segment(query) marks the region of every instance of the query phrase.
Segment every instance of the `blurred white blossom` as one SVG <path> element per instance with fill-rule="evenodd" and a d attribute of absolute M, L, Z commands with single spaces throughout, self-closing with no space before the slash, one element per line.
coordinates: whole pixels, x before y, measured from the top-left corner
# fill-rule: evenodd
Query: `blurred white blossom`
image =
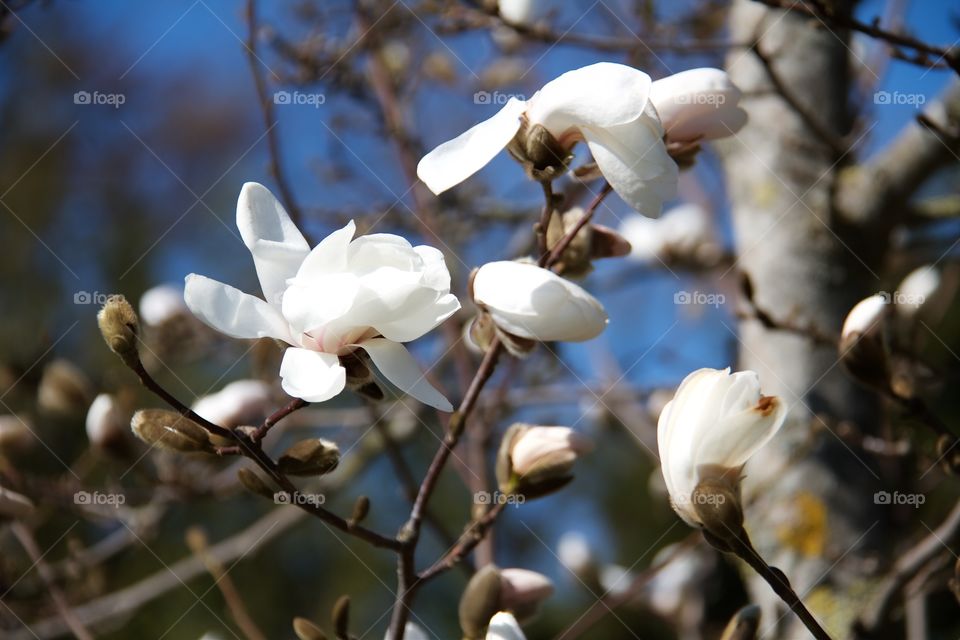
<path fill-rule="evenodd" d="M 141 297 L 139 303 L 139 318 L 145 325 L 152 326 L 160 325 L 173 318 L 188 312 L 184 299 L 184 293 L 182 288 L 167 284 L 163 284 L 148 289 Z"/>

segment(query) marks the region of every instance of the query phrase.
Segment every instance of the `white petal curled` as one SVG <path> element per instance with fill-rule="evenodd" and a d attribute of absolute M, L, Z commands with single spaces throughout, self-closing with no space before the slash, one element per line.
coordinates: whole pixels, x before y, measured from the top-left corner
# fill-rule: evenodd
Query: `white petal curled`
<path fill-rule="evenodd" d="M 585 341 L 600 335 L 607 323 L 607 315 L 599 301 L 577 285 L 547 270 L 534 265 L 509 261 L 498 261 L 483 265 L 475 275 L 473 284 L 474 298 L 477 304 L 487 309 L 500 329 L 519 337 L 543 341 Z"/>
<path fill-rule="evenodd" d="M 420 160 L 417 169 L 418 176 L 434 194 L 440 194 L 471 176 L 492 160 L 515 136 L 520 127 L 520 117 L 526 107 L 526 102 L 511 97 L 506 105 L 493 117 L 476 125 L 456 138 L 441 144 Z"/>
<path fill-rule="evenodd" d="M 746 123 L 747 113 L 737 105 L 742 93 L 731 81 L 725 71 L 712 68 L 698 68 L 675 74 L 654 82 L 651 87 L 650 98 L 656 108 L 669 141 L 684 142 L 700 139 L 716 139 L 733 135 Z"/>
<path fill-rule="evenodd" d="M 491 618 L 485 640 L 526 640 L 522 631 L 514 616 L 507 612 L 499 612 Z"/>
<path fill-rule="evenodd" d="M 453 410 L 452 405 L 427 379 L 414 358 L 403 345 L 383 338 L 375 338 L 364 341 L 358 345 L 365 350 L 380 373 L 393 384 L 406 393 L 423 403 L 448 412 Z"/>
<path fill-rule="evenodd" d="M 261 184 L 248 182 L 242 188 L 237 205 L 237 225 L 245 244 L 252 254 L 264 297 L 272 304 L 278 304 L 288 279 L 293 277 L 310 250 L 307 242 L 281 204 L 269 190 Z"/>

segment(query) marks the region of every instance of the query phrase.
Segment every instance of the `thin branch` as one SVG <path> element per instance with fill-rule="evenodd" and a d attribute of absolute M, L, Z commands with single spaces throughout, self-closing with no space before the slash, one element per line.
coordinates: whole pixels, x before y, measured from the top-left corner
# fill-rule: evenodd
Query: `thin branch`
<path fill-rule="evenodd" d="M 294 198 L 285 174 L 277 129 L 277 122 L 274 117 L 272 96 L 270 96 L 266 81 L 261 73 L 260 66 L 262 62 L 257 53 L 257 16 L 255 0 L 247 0 L 246 9 L 246 20 L 248 24 L 248 32 L 245 48 L 263 118 L 270 159 L 270 173 L 275 181 L 285 208 L 296 226 L 302 229 L 302 213 Z"/>

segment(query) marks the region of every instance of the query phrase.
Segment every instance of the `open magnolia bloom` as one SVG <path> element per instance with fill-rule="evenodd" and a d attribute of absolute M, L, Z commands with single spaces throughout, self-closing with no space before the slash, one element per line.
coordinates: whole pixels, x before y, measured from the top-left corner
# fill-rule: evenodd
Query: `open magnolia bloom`
<path fill-rule="evenodd" d="M 663 141 L 664 131 L 651 98 L 651 79 L 647 74 L 626 65 L 603 62 L 567 72 L 547 84 L 529 100 L 510 99 L 497 114 L 431 151 L 418 163 L 418 176 L 435 194 L 439 194 L 468 178 L 488 163 L 505 147 L 524 164 L 531 176 L 539 180 L 549 180 L 563 173 L 572 158 L 571 149 L 579 141 L 586 142 L 600 171 L 617 193 L 636 210 L 651 216 L 658 216 L 663 201 L 674 197 L 677 188 L 678 167 L 668 154 Z"/>
<path fill-rule="evenodd" d="M 265 300 L 245 293 L 231 286 L 192 273 L 186 277 L 185 300 L 191 311 L 206 324 L 232 337 L 246 339 L 270 337 L 288 343 L 281 366 L 282 387 L 289 395 L 311 402 L 322 402 L 340 393 L 346 385 L 347 373 L 339 358 L 346 355 L 357 364 L 361 349 L 384 377 L 411 396 L 440 410 L 452 410 L 450 403 L 426 379 L 411 354 L 401 343 L 419 338 L 455 313 L 461 307 L 450 291 L 450 277 L 441 252 L 429 246 L 411 246 L 404 238 L 389 234 L 371 234 L 354 239 L 354 222 L 330 234 L 312 250 L 277 199 L 262 184 L 246 183 L 237 204 L 237 224 L 246 247 L 251 251 Z"/>
<path fill-rule="evenodd" d="M 729 368 L 722 370 L 704 368 L 689 374 L 680 385 L 673 399 L 664 408 L 658 420 L 658 444 L 661 468 L 674 510 L 690 525 L 711 528 L 712 523 L 704 521 L 704 515 L 721 508 L 739 513 L 739 485 L 741 469 L 750 457 L 773 437 L 782 425 L 786 415 L 786 406 L 776 397 L 762 396 L 758 375 L 751 370 L 731 374 Z"/>
<path fill-rule="evenodd" d="M 669 143 L 685 143 L 722 138 L 732 135 L 745 125 L 747 118 L 746 112 L 738 106 L 741 92 L 732 82 L 726 72 L 716 68 L 697 68 L 678 73 L 653 82 L 650 91 L 650 99 L 655 106 Z"/>
<path fill-rule="evenodd" d="M 473 299 L 480 309 L 488 313 L 499 330 L 517 338 L 538 341 L 587 341 L 599 335 L 607 325 L 608 317 L 601 303 L 582 288 L 547 269 L 532 264 L 512 261 L 498 261 L 484 264 L 474 274 L 472 284 Z"/>

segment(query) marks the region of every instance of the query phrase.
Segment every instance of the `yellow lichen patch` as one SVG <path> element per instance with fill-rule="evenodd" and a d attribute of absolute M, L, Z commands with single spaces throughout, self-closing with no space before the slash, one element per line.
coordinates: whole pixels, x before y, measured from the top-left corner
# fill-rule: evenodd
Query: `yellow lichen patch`
<path fill-rule="evenodd" d="M 793 513 L 790 521 L 777 528 L 777 537 L 781 544 L 807 557 L 814 557 L 819 556 L 823 553 L 827 534 L 827 514 L 826 507 L 820 499 L 808 492 L 800 492 L 795 497 L 792 505 Z"/>

